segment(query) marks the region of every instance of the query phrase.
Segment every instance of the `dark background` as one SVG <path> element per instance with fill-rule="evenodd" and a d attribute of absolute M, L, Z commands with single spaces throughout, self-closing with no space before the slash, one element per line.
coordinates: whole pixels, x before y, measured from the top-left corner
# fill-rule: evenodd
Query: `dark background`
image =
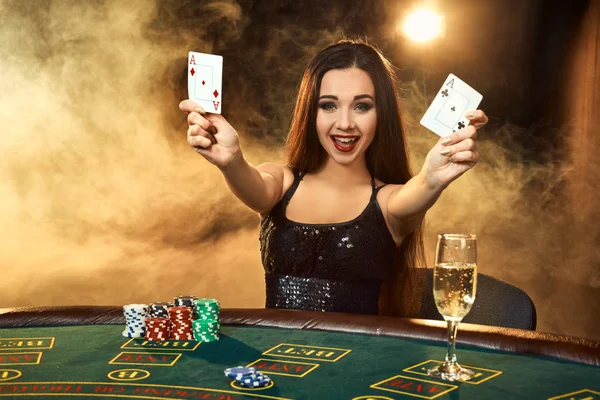
<path fill-rule="evenodd" d="M 258 245 L 258 218 L 229 193 L 218 170 L 188 148 L 185 138 L 186 122 L 176 105 L 187 96 L 187 52 L 192 50 L 224 56 L 223 114 L 239 132 L 246 159 L 256 165 L 266 161 L 284 162 L 283 147 L 300 78 L 304 65 L 320 49 L 343 37 L 364 38 L 379 47 L 397 67 L 413 167 L 418 172 L 427 152 L 438 138 L 417 123 L 450 71 L 484 95 L 481 106 L 491 121 L 479 134 L 480 163 L 450 186 L 429 213 L 425 223 L 426 251 L 430 262 L 437 233 L 466 231 L 479 235 L 479 270 L 526 289 L 538 308 L 539 330 L 600 339 L 600 253 L 597 146 L 599 127 L 600 1 L 486 0 L 425 1 L 446 19 L 444 36 L 424 44 L 411 43 L 397 28 L 419 1 L 251 1 L 247 0 L 161 1 L 142 0 L 118 1 L 0 0 L 0 99 L 3 130 L 0 140 L 0 222 L 2 226 L 0 305 L 119 304 L 167 300 L 174 295 L 193 294 L 220 299 L 223 307 L 261 307 L 264 303 L 264 285 Z"/>

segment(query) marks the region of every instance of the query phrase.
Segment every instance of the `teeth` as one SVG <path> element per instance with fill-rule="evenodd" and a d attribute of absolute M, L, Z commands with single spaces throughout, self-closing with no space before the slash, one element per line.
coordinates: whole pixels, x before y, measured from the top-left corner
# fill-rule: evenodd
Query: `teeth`
<path fill-rule="evenodd" d="M 358 139 L 356 138 L 342 138 L 334 137 L 335 140 L 340 143 L 347 144 L 352 144 Z"/>

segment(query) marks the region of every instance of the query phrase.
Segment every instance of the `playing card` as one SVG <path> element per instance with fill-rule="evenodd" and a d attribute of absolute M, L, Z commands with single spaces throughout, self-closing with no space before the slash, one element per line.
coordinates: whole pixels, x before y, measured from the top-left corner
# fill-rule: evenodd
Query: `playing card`
<path fill-rule="evenodd" d="M 445 82 L 419 123 L 433 132 L 443 137 L 448 135 L 467 126 L 471 122 L 465 117 L 466 111 L 476 110 L 482 99 L 483 96 L 453 74 L 449 74 Z"/>
<path fill-rule="evenodd" d="M 211 113 L 221 114 L 222 102 L 222 76 L 223 56 L 194 52 L 189 52 L 188 57 L 188 97 L 207 111 Z"/>

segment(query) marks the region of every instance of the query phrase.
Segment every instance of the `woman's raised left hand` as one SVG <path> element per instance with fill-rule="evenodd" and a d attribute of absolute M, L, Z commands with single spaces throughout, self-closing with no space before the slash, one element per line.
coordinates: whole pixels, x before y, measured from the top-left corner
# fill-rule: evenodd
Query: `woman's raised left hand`
<path fill-rule="evenodd" d="M 428 154 L 421 172 L 426 179 L 428 183 L 434 187 L 445 187 L 475 165 L 478 161 L 479 157 L 477 150 L 477 130 L 488 122 L 488 118 L 482 110 L 475 110 L 470 117 L 468 112 L 466 117 L 471 121 L 470 125 L 445 137 L 440 139 L 436 145 L 432 148 Z"/>

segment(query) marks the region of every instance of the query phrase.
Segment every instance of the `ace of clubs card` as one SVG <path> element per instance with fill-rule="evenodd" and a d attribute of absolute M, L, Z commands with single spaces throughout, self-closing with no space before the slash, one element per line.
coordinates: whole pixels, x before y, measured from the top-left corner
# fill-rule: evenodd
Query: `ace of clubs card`
<path fill-rule="evenodd" d="M 212 113 L 221 114 L 222 104 L 222 76 L 223 56 L 194 52 L 188 52 L 188 98 L 203 108 L 208 112 Z"/>
<path fill-rule="evenodd" d="M 419 123 L 438 135 L 444 137 L 467 126 L 471 122 L 465 116 L 466 112 L 477 109 L 483 96 L 453 74 L 449 74 L 445 82 Z"/>

